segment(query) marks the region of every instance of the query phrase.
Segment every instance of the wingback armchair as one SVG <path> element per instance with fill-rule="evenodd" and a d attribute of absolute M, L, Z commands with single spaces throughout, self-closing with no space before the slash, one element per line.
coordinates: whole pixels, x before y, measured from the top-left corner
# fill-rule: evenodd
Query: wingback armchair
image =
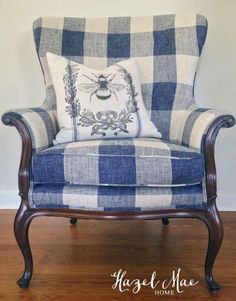
<path fill-rule="evenodd" d="M 212 268 L 223 238 L 223 226 L 216 205 L 217 192 L 214 147 L 217 134 L 222 127 L 232 127 L 235 122 L 234 117 L 227 113 L 215 110 L 199 108 L 194 100 L 193 91 L 197 65 L 206 38 L 207 24 L 205 17 L 198 15 L 165 15 L 148 17 L 117 17 L 94 19 L 89 18 L 45 17 L 37 19 L 33 26 L 35 45 L 44 76 L 46 89 L 46 97 L 43 106 L 33 108 L 12 110 L 2 115 L 3 124 L 15 126 L 22 137 L 22 152 L 19 170 L 19 194 L 21 198 L 21 204 L 15 219 L 14 228 L 16 239 L 24 258 L 25 270 L 18 283 L 21 288 L 28 287 L 32 274 L 33 264 L 28 235 L 29 226 L 33 218 L 41 216 L 69 217 L 74 224 L 77 219 L 108 219 L 113 220 L 162 219 L 164 225 L 169 223 L 168 218 L 196 218 L 202 220 L 208 228 L 209 240 L 205 264 L 205 277 L 210 291 L 217 291 L 220 287 L 213 277 Z M 46 52 L 58 54 L 97 69 L 104 68 L 116 62 L 134 56 L 138 65 L 144 102 L 150 118 L 162 133 L 163 139 L 150 138 L 116 139 L 82 141 L 53 145 L 53 140 L 58 131 L 56 104 L 56 97 L 46 59 Z"/>

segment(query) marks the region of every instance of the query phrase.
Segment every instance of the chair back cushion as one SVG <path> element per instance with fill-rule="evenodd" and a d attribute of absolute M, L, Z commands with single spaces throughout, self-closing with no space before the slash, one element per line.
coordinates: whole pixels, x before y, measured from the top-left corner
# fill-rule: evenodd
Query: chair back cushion
<path fill-rule="evenodd" d="M 196 69 L 205 40 L 207 29 L 207 22 L 204 16 L 198 15 L 161 15 L 157 16 L 137 17 L 80 18 L 62 17 L 45 17 L 37 19 L 33 25 L 35 44 L 44 75 L 46 88 L 46 105 L 52 108 L 56 108 L 56 97 L 46 59 L 46 53 L 50 52 L 73 60 L 95 69 L 103 69 L 117 62 L 131 57 L 136 59 L 138 66 L 144 102 L 150 117 L 162 134 L 164 139 L 169 139 L 171 125 L 178 117 L 180 111 L 191 109 L 195 104 L 193 98 L 193 88 Z"/>

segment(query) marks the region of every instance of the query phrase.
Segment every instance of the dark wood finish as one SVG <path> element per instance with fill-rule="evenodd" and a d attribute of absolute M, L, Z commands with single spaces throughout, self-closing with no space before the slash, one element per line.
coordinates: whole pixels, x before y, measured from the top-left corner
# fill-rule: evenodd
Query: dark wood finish
<path fill-rule="evenodd" d="M 169 222 L 168 218 L 162 218 L 162 221 L 163 225 L 168 225 L 169 223 Z"/>
<path fill-rule="evenodd" d="M 22 141 L 22 148 L 20 164 L 18 172 L 18 180 L 19 194 L 21 198 L 22 203 L 24 203 L 27 209 L 29 207 L 28 202 L 28 193 L 30 185 L 29 174 L 31 160 L 32 152 L 32 144 L 31 137 L 29 131 L 27 127 L 23 121 L 20 115 L 13 113 L 7 113 L 2 116 L 2 120 L 5 125 L 14 126 L 15 126 L 19 133 L 21 137 Z"/>
<path fill-rule="evenodd" d="M 17 282 L 18 285 L 22 288 L 27 288 L 31 279 L 33 271 L 33 263 L 31 251 L 29 241 L 28 234 L 29 226 L 32 220 L 32 216 L 27 210 L 24 203 L 22 202 L 20 207 L 16 215 L 14 225 L 14 231 L 17 243 L 23 255 L 25 263 L 25 268 L 24 272 L 22 276 Z"/>
<path fill-rule="evenodd" d="M 206 219 L 205 223 L 207 226 L 209 234 L 208 248 L 205 263 L 205 277 L 210 290 L 212 291 L 216 291 L 220 289 L 220 286 L 214 279 L 212 272 L 213 265 L 216 257 L 219 251 L 223 238 L 223 226 L 219 213 L 215 204 L 215 200 L 210 203 L 208 209 L 209 214 L 207 219 Z"/>
<path fill-rule="evenodd" d="M 203 263 L 208 240 L 208 234 L 203 223 L 195 219 L 172 219 L 169 226 L 162 226 L 161 221 L 110 221 L 80 220 L 78 225 L 70 225 L 67 218 L 52 218 L 42 217 L 34 219 L 30 226 L 29 235 L 34 261 L 34 275 L 28 289 L 21 289 L 15 284 L 15 280 L 23 267 L 23 261 L 16 243 L 12 229 L 15 214 L 16 210 L 0 210 L 0 301 L 7 301 L 100 301 L 176 301 L 205 301 L 209 300 L 226 301 L 234 300 L 236 293 L 236 212 L 222 212 L 221 216 L 224 224 L 224 240 L 215 264 L 215 275 L 222 285 L 222 289 L 216 294 L 208 293 L 203 274 Z M 136 295 L 130 292 L 121 293 L 111 288 L 114 281 L 109 275 L 120 269 L 126 270 L 130 279 L 139 278 L 150 278 L 151 273 L 156 270 L 161 281 L 170 277 L 173 269 L 181 268 L 181 278 L 199 280 L 198 284 L 194 287 L 184 288 L 184 293 L 166 297 L 155 295 L 151 288 L 144 288 Z"/>
<path fill-rule="evenodd" d="M 215 158 L 214 154 L 215 142 L 220 129 L 223 128 L 229 128 L 235 125 L 235 120 L 233 116 L 229 115 L 225 115 L 217 118 L 212 124 L 208 130 L 208 131 L 203 142 L 202 149 L 205 157 L 206 173 L 207 196 L 208 201 L 215 200 L 217 196 L 217 188 L 216 173 Z"/>
<path fill-rule="evenodd" d="M 32 144 L 29 131 L 19 115 L 12 113 L 8 113 L 2 116 L 3 123 L 7 125 L 12 125 L 16 127 L 22 138 L 22 153 L 19 171 L 19 192 L 22 201 L 15 222 L 15 233 L 17 241 L 25 260 L 25 270 L 23 275 L 18 281 L 19 287 L 27 287 L 31 278 L 33 266 L 28 237 L 28 227 L 33 218 L 41 216 L 52 216 L 65 217 L 77 219 L 100 219 L 127 220 L 150 219 L 175 218 L 196 218 L 202 220 L 207 226 L 209 234 L 209 241 L 207 254 L 205 264 L 205 277 L 210 291 L 216 292 L 220 287 L 218 283 L 214 280 L 212 273 L 213 264 L 218 253 L 223 237 L 223 228 L 216 205 L 216 193 L 217 189 L 216 182 L 216 171 L 214 155 L 214 151 L 215 141 L 220 128 L 225 127 L 230 127 L 235 124 L 235 120 L 233 116 L 229 115 L 220 116 L 213 122 L 208 131 L 203 142 L 202 149 L 205 155 L 206 169 L 207 199 L 208 199 L 206 210 L 190 209 L 176 209 L 141 212 L 102 212 L 81 210 L 63 209 L 33 209 L 29 207 L 28 201 L 29 179 L 29 170 L 32 150 Z"/>
<path fill-rule="evenodd" d="M 76 224 L 77 222 L 77 218 L 71 218 L 70 221 L 71 224 Z"/>

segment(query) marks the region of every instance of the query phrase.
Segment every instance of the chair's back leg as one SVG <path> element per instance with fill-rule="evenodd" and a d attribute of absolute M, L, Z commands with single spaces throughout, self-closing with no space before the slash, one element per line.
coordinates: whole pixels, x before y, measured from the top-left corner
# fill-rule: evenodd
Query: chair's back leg
<path fill-rule="evenodd" d="M 163 225 L 168 225 L 169 223 L 169 219 L 167 218 L 162 218 L 162 221 Z"/>
<path fill-rule="evenodd" d="M 209 209 L 209 214 L 205 222 L 208 228 L 209 236 L 208 248 L 206 257 L 205 266 L 205 275 L 206 281 L 211 292 L 215 292 L 219 290 L 220 286 L 214 279 L 212 271 L 214 262 L 219 251 L 223 238 L 223 225 L 218 211 L 214 200 L 210 206 Z"/>
<path fill-rule="evenodd" d="M 29 241 L 28 234 L 29 226 L 32 220 L 32 216 L 31 216 L 23 202 L 22 203 L 19 209 L 15 218 L 14 227 L 14 231 L 16 240 L 24 258 L 25 267 L 24 272 L 22 276 L 17 282 L 18 285 L 22 288 L 27 288 L 31 279 L 33 270 L 33 263 L 31 251 Z"/>
<path fill-rule="evenodd" d="M 71 224 L 76 224 L 78 219 L 76 218 L 71 218 L 70 221 Z"/>

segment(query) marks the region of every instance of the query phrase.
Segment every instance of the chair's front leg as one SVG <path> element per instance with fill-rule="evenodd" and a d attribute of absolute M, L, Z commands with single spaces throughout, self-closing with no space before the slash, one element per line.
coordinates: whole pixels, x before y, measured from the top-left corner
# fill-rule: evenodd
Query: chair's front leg
<path fill-rule="evenodd" d="M 14 231 L 16 240 L 24 258 L 25 267 L 24 272 L 22 276 L 17 282 L 18 285 L 22 288 L 27 288 L 31 279 L 33 270 L 33 263 L 31 251 L 29 241 L 28 234 L 29 226 L 32 220 L 32 215 L 25 204 L 23 199 L 20 207 L 15 218 L 14 227 Z"/>
<path fill-rule="evenodd" d="M 23 275 L 16 283 L 22 288 L 27 288 L 29 284 L 30 280 L 32 276 L 33 266 L 32 254 L 31 253 L 28 236 L 28 229 L 33 217 L 32 212 L 30 209 L 28 201 L 28 193 L 30 185 L 29 174 L 31 158 L 32 150 L 32 142 L 30 133 L 29 129 L 23 119 L 21 115 L 13 112 L 9 112 L 2 116 L 2 120 L 5 125 L 15 126 L 21 136 L 22 140 L 22 149 L 20 165 L 18 175 L 19 194 L 21 197 L 21 204 L 19 209 L 16 215 L 14 223 L 14 229 L 15 237 L 24 258 L 25 265 L 25 269 Z"/>
<path fill-rule="evenodd" d="M 214 279 L 212 271 L 214 262 L 221 246 L 221 245 L 223 238 L 223 225 L 218 211 L 215 202 L 215 200 L 211 200 L 211 204 L 209 207 L 209 213 L 207 217 L 205 222 L 207 226 L 209 234 L 208 248 L 206 257 L 205 266 L 205 275 L 206 281 L 211 292 L 215 292 L 219 290 L 220 286 Z"/>
<path fill-rule="evenodd" d="M 219 251 L 223 238 L 223 226 L 218 210 L 216 206 L 217 186 L 216 179 L 216 169 L 214 153 L 215 142 L 219 131 L 222 127 L 231 127 L 235 124 L 235 120 L 233 116 L 230 115 L 221 116 L 216 118 L 209 128 L 206 134 L 203 145 L 203 149 L 205 157 L 206 173 L 207 202 L 208 213 L 205 217 L 204 221 L 208 228 L 209 236 L 208 248 L 206 257 L 205 266 L 205 273 L 206 281 L 208 285 L 210 291 L 215 292 L 220 289 L 220 285 L 214 280 L 212 272 L 214 262 Z"/>

